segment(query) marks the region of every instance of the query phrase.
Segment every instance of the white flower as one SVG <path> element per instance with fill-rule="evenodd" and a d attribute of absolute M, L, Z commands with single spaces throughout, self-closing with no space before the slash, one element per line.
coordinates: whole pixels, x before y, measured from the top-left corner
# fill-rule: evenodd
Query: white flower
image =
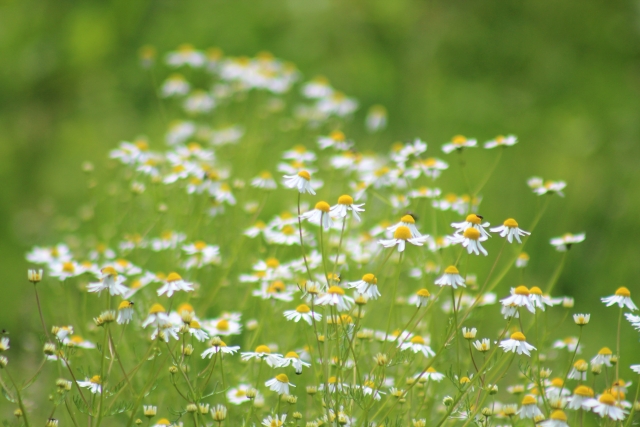
<path fill-rule="evenodd" d="M 485 149 L 489 149 L 494 148 L 500 146 L 506 147 L 507 146 L 511 146 L 515 145 L 518 141 L 516 135 L 512 135 L 504 136 L 500 135 L 492 140 L 485 142 L 484 147 Z"/>
<path fill-rule="evenodd" d="M 462 234 L 455 234 L 449 238 L 452 243 L 456 244 L 460 243 L 463 247 L 467 248 L 469 254 L 474 253 L 479 256 L 481 251 L 486 257 L 488 253 L 481 244 L 481 242 L 488 240 L 488 237 L 482 235 L 480 231 L 476 228 L 470 228 L 465 229 Z"/>
<path fill-rule="evenodd" d="M 635 364 L 637 365 L 631 365 L 630 367 L 635 373 L 640 374 L 640 364 Z"/>
<path fill-rule="evenodd" d="M 469 228 L 473 228 L 479 231 L 482 237 L 486 238 L 491 237 L 489 233 L 485 230 L 485 227 L 489 227 L 490 223 L 486 222 L 482 223 L 483 217 L 476 214 L 469 214 L 465 219 L 465 221 L 457 223 L 451 223 L 451 226 L 457 230 L 453 234 L 459 234 L 464 232 Z"/>
<path fill-rule="evenodd" d="M 402 351 L 407 350 L 411 350 L 415 353 L 422 352 L 425 357 L 431 357 L 435 356 L 435 353 L 426 342 L 422 336 L 417 335 L 412 337 L 409 341 L 401 343 L 399 346 Z"/>
<path fill-rule="evenodd" d="M 489 351 L 491 343 L 489 339 L 485 338 L 481 340 L 483 341 L 477 340 L 473 343 L 473 344 L 477 351 L 484 352 Z"/>
<path fill-rule="evenodd" d="M 309 193 L 313 195 L 316 194 L 314 190 L 311 185 L 311 174 L 307 171 L 303 170 L 294 175 L 284 175 L 284 185 L 290 188 L 297 188 L 300 193 Z"/>
<path fill-rule="evenodd" d="M 237 352 L 240 348 L 239 346 L 227 346 L 226 343 L 218 338 L 216 339 L 214 338 L 211 342 L 209 348 L 201 353 L 201 358 L 212 358 L 213 355 L 218 353 L 229 354 L 233 354 Z"/>
<path fill-rule="evenodd" d="M 346 296 L 344 291 L 341 287 L 334 285 L 329 288 L 326 293 L 318 298 L 316 302 L 319 305 L 329 305 L 336 306 L 337 311 L 348 311 L 354 301 L 351 297 Z"/>
<path fill-rule="evenodd" d="M 292 320 L 297 323 L 302 319 L 310 325 L 312 325 L 313 320 L 320 321 L 323 315 L 314 312 L 305 304 L 301 304 L 294 310 L 289 310 L 284 312 L 284 315 L 287 320 Z"/>
<path fill-rule="evenodd" d="M 553 300 L 548 296 L 543 295 L 542 291 L 538 286 L 534 286 L 528 289 L 529 294 L 529 298 L 534 307 L 545 311 L 545 305 L 551 306 L 555 305 Z"/>
<path fill-rule="evenodd" d="M 432 380 L 438 382 L 442 381 L 445 377 L 445 375 L 436 371 L 433 367 L 429 367 L 423 375 L 422 378 L 424 378 L 427 380 Z M 419 374 L 415 376 L 414 377 L 414 378 L 418 378 Z"/>
<path fill-rule="evenodd" d="M 573 395 L 569 398 L 567 406 L 571 409 L 575 410 L 582 409 L 590 410 L 592 408 L 590 406 L 585 404 L 588 400 L 593 398 L 594 394 L 593 390 L 589 387 L 584 385 L 579 385 L 574 391 Z"/>
<path fill-rule="evenodd" d="M 502 305 L 505 307 L 526 307 L 531 313 L 535 313 L 535 308 L 533 303 L 530 297 L 530 292 L 526 286 L 522 285 L 515 288 L 511 288 L 511 296 L 508 297 L 501 300 Z"/>
<path fill-rule="evenodd" d="M 364 204 L 355 205 L 352 197 L 348 195 L 343 195 L 338 198 L 338 203 L 330 208 L 330 214 L 334 217 L 341 218 L 345 218 L 350 210 L 354 216 L 359 222 L 360 220 L 359 212 L 364 212 L 364 209 L 361 208 Z"/>
<path fill-rule="evenodd" d="M 379 240 L 379 243 L 383 246 L 388 248 L 398 245 L 398 251 L 400 252 L 404 251 L 407 241 L 412 244 L 418 246 L 423 246 L 429 239 L 429 235 L 423 235 L 419 237 L 412 237 L 411 231 L 408 227 L 404 226 L 398 226 L 395 231 L 392 239 L 384 240 Z"/>
<path fill-rule="evenodd" d="M 571 248 L 572 244 L 583 242 L 585 239 L 585 233 L 581 233 L 577 234 L 566 233 L 565 235 L 558 237 L 550 239 L 550 244 L 555 247 L 557 251 L 564 252 Z"/>
<path fill-rule="evenodd" d="M 102 390 L 101 385 L 101 379 L 99 375 L 96 375 L 88 379 L 87 377 L 85 381 L 79 381 L 77 382 L 80 387 L 88 388 L 92 394 L 100 394 Z"/>
<path fill-rule="evenodd" d="M 262 422 L 262 425 L 266 427 L 281 427 L 284 425 L 287 415 L 288 414 L 284 414 L 280 415 L 276 414 L 275 417 L 274 417 L 270 415 L 265 418 Z"/>
<path fill-rule="evenodd" d="M 530 350 L 536 350 L 536 348 L 525 341 L 526 339 L 524 335 L 520 332 L 516 332 L 512 334 L 510 339 L 504 340 L 500 342 L 500 347 L 506 352 L 516 352 L 519 354 L 524 354 L 531 357 Z"/>
<path fill-rule="evenodd" d="M 531 177 L 527 182 L 528 186 L 532 189 L 534 193 L 540 195 L 557 193 L 559 196 L 564 197 L 562 190 L 566 187 L 566 182 L 562 181 L 545 181 L 541 178 L 537 177 Z"/>
<path fill-rule="evenodd" d="M 273 378 L 265 382 L 265 384 L 270 390 L 274 391 L 279 394 L 289 394 L 289 386 L 296 387 L 289 382 L 287 375 L 282 373 L 277 375 Z"/>
<path fill-rule="evenodd" d="M 119 277 L 117 271 L 112 267 L 109 266 L 102 269 L 101 272 L 103 276 L 100 282 L 94 283 L 90 283 L 87 287 L 88 292 L 95 292 L 102 293 L 100 292 L 108 288 L 110 295 L 121 295 L 127 292 L 128 288 L 121 284 L 126 280 L 124 277 Z"/>
<path fill-rule="evenodd" d="M 426 176 L 435 179 L 439 177 L 442 171 L 447 169 L 450 166 L 445 162 L 435 158 L 428 158 L 424 160 L 416 162 L 413 167 L 419 167 Z"/>
<path fill-rule="evenodd" d="M 593 412 L 597 413 L 603 418 L 608 417 L 616 421 L 624 419 L 627 412 L 617 406 L 615 397 L 609 393 L 601 394 L 598 399 L 590 399 L 583 403 L 584 406 L 592 408 Z"/>
<path fill-rule="evenodd" d="M 599 350 L 599 351 L 597 355 L 591 360 L 591 364 L 594 365 L 605 365 L 609 367 L 613 366 L 612 365 L 611 362 L 612 352 L 608 347 L 604 347 Z"/>
<path fill-rule="evenodd" d="M 190 84 L 186 80 L 181 74 L 172 74 L 168 79 L 164 81 L 160 90 L 163 97 L 169 97 L 179 95 L 185 95 L 189 92 L 190 88 Z"/>
<path fill-rule="evenodd" d="M 5 337 L 4 337 L 0 339 L 0 352 L 2 352 L 7 350 L 10 348 L 9 341 L 10 343 L 9 338 Z"/>
<path fill-rule="evenodd" d="M 387 119 L 387 112 L 385 108 L 381 105 L 373 105 L 369 110 L 365 120 L 365 124 L 368 131 L 372 133 L 383 129 L 386 127 Z"/>
<path fill-rule="evenodd" d="M 435 281 L 435 284 L 439 286 L 452 286 L 453 289 L 457 289 L 459 287 L 466 287 L 464 278 L 460 275 L 458 269 L 453 265 L 449 265 L 445 270 L 443 275 Z"/>
<path fill-rule="evenodd" d="M 415 225 L 415 220 L 413 216 L 408 214 L 403 216 L 398 223 L 394 225 L 387 228 L 388 232 L 394 233 L 398 227 L 403 226 L 409 228 L 412 238 L 420 237 L 422 236 Z"/>
<path fill-rule="evenodd" d="M 321 224 L 324 230 L 330 230 L 333 226 L 333 222 L 330 215 L 330 205 L 323 201 L 318 201 L 315 206 L 314 209 L 300 215 L 300 218 L 308 220 L 311 223 L 320 226 Z"/>
<path fill-rule="evenodd" d="M 265 345 L 259 345 L 254 352 L 245 352 L 241 353 L 241 358 L 244 362 L 252 359 L 265 360 L 268 365 L 272 367 L 277 367 L 281 365 L 282 359 L 282 355 L 275 353 L 272 354 L 270 348 Z"/>
<path fill-rule="evenodd" d="M 542 414 L 541 410 L 537 407 L 537 402 L 535 397 L 531 395 L 526 395 L 522 401 L 522 405 L 519 411 L 518 410 L 518 415 L 522 418 L 534 419 L 538 417 Z"/>
<path fill-rule="evenodd" d="M 229 389 L 227 393 L 227 398 L 230 403 L 237 405 L 250 401 L 247 396 L 247 392 L 252 388 L 250 385 L 244 384 L 239 384 L 237 387 Z"/>
<path fill-rule="evenodd" d="M 518 268 L 525 268 L 527 265 L 530 259 L 529 255 L 525 252 L 521 252 L 518 256 L 515 262 L 515 267 Z"/>
<path fill-rule="evenodd" d="M 415 294 L 410 297 L 407 302 L 412 305 L 416 305 L 417 307 L 421 307 L 427 305 L 430 296 L 431 296 L 428 290 L 423 288 L 423 289 L 418 290 Z"/>
<path fill-rule="evenodd" d="M 204 53 L 195 49 L 191 44 L 183 44 L 178 47 L 178 50 L 167 53 L 165 60 L 167 64 L 172 67 L 178 67 L 186 65 L 196 68 L 202 67 L 206 61 L 206 57 Z"/>
<path fill-rule="evenodd" d="M 257 188 L 261 188 L 269 190 L 276 189 L 277 185 L 270 172 L 266 171 L 262 171 L 258 177 L 254 178 L 251 182 L 251 186 Z"/>
<path fill-rule="evenodd" d="M 306 367 L 310 367 L 310 364 L 301 360 L 299 355 L 295 352 L 292 351 L 285 354 L 280 363 L 279 367 L 286 367 L 290 365 L 294 367 L 296 374 L 301 374 L 303 366 Z"/>
<path fill-rule="evenodd" d="M 563 410 L 555 409 L 551 414 L 548 420 L 543 421 L 538 424 L 542 427 L 568 427 L 567 420 L 567 416 Z"/>
<path fill-rule="evenodd" d="M 361 280 L 354 282 L 348 282 L 348 287 L 356 289 L 358 293 L 365 295 L 366 298 L 374 300 L 381 296 L 377 286 L 377 277 L 370 273 L 368 273 L 363 276 Z"/>
<path fill-rule="evenodd" d="M 633 302 L 630 297 L 630 292 L 628 288 L 624 287 L 619 287 L 616 291 L 614 295 L 609 297 L 601 298 L 602 302 L 606 304 L 607 307 L 617 304 L 621 308 L 626 306 L 630 310 L 635 311 L 639 309 Z"/>
<path fill-rule="evenodd" d="M 164 281 L 164 285 L 157 290 L 158 297 L 166 293 L 168 297 L 172 296 L 174 292 L 181 291 L 181 290 L 186 292 L 193 291 L 193 284 L 188 282 L 184 281 L 180 275 L 174 272 L 171 272 Z"/>
<path fill-rule="evenodd" d="M 117 323 L 120 324 L 124 324 L 128 323 L 132 320 L 134 311 L 133 310 L 133 302 L 125 300 L 119 304 L 118 310 Z"/>
<path fill-rule="evenodd" d="M 512 243 L 514 236 L 518 243 L 522 243 L 520 237 L 520 236 L 524 236 L 532 234 L 531 233 L 520 229 L 517 222 L 514 219 L 510 218 L 505 220 L 502 226 L 496 227 L 490 229 L 491 232 L 500 233 L 500 237 L 506 237 L 509 243 Z"/>
<path fill-rule="evenodd" d="M 322 76 L 319 76 L 304 84 L 301 91 L 303 95 L 307 98 L 314 99 L 324 98 L 332 94 L 333 90 L 326 78 Z"/>
<path fill-rule="evenodd" d="M 444 144 L 441 148 L 444 153 L 448 154 L 455 150 L 461 150 L 465 147 L 477 147 L 477 139 L 468 139 L 462 135 L 458 135 L 453 137 L 451 142 Z"/>

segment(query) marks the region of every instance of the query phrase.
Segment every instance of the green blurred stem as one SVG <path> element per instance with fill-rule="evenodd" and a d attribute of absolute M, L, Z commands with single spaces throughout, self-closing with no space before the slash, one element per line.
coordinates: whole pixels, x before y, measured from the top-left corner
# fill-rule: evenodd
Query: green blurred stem
<path fill-rule="evenodd" d="M 302 238 L 301 213 L 300 203 L 301 201 L 301 194 L 302 193 L 298 192 L 297 205 L 298 221 L 299 235 L 301 250 L 306 269 L 310 281 L 313 281 L 312 277 L 307 260 L 304 248 L 303 237 Z M 322 223 L 321 226 L 322 228 Z"/>
<path fill-rule="evenodd" d="M 95 427 L 99 427 L 101 423 L 103 416 L 104 410 L 104 395 L 106 392 L 106 382 L 105 375 L 106 349 L 108 345 L 108 330 L 109 324 L 104 324 L 104 335 L 103 342 L 101 350 L 101 358 L 100 381 L 100 389 L 101 387 L 98 409 L 98 416 Z M 108 298 L 108 307 L 110 304 L 110 298 Z"/>
<path fill-rule="evenodd" d="M 45 324 L 42 311 L 36 284 L 34 284 L 34 289 L 37 305 L 40 318 L 43 329 L 48 341 L 52 341 L 50 337 L 49 332 L 46 327 Z"/>
<path fill-rule="evenodd" d="M 388 316 L 385 337 L 384 341 L 386 342 L 390 331 L 392 315 L 394 310 L 397 291 L 399 281 L 399 277 L 401 273 L 401 266 L 403 258 L 404 252 L 403 250 L 400 254 L 397 268 L 397 272 L 395 280 L 393 287 L 392 296 L 390 303 L 391 303 Z"/>
<path fill-rule="evenodd" d="M 482 182 L 481 183 L 471 197 L 472 199 L 477 196 L 487 183 L 493 174 L 501 159 L 503 152 L 506 147 L 502 146 L 498 151 L 498 154 L 492 166 Z"/>
<path fill-rule="evenodd" d="M 16 395 L 18 402 L 18 404 L 24 418 L 25 424 L 26 427 L 30 427 L 30 424 L 29 424 L 27 412 L 24 406 L 20 390 L 10 374 L 9 370 L 6 370 L 6 372 L 7 376 L 14 387 L 16 391 Z"/>
<path fill-rule="evenodd" d="M 570 371 L 573 366 L 573 363 L 575 359 L 581 340 L 582 333 L 583 329 L 583 325 L 580 325 L 580 329 L 578 341 L 577 340 L 576 346 L 572 355 L 570 361 L 568 368 L 565 373 L 563 380 L 563 383 L 561 387 L 560 396 L 562 396 L 562 393 L 565 387 L 566 382 Z"/>

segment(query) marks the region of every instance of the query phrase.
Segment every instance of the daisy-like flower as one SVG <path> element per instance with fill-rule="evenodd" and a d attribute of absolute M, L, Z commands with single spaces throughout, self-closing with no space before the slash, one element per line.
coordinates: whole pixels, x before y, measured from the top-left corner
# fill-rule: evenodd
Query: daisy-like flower
<path fill-rule="evenodd" d="M 456 244 L 460 243 L 463 247 L 467 248 L 469 254 L 474 253 L 479 256 L 481 251 L 486 257 L 488 253 L 481 244 L 481 242 L 488 240 L 488 237 L 482 235 L 480 231 L 476 228 L 469 228 L 465 229 L 462 234 L 455 234 L 449 239 L 452 243 Z"/>
<path fill-rule="evenodd" d="M 87 287 L 88 292 L 95 292 L 102 293 L 100 292 L 108 288 L 110 295 L 121 295 L 127 292 L 128 288 L 121 284 L 127 279 L 118 275 L 118 273 L 112 266 L 106 266 L 101 271 L 103 277 L 100 282 L 94 283 L 90 283 Z"/>
<path fill-rule="evenodd" d="M 0 352 L 1 352 L 8 350 L 10 348 L 9 343 L 9 338 L 5 337 L 4 337 L 0 339 Z"/>
<path fill-rule="evenodd" d="M 376 132 L 385 128 L 387 123 L 387 111 L 384 106 L 380 105 L 373 105 L 368 111 L 365 122 L 367 130 L 372 133 Z"/>
<path fill-rule="evenodd" d="M 562 252 L 569 250 L 572 246 L 574 244 L 582 242 L 585 240 L 585 233 L 574 234 L 567 233 L 562 236 L 550 239 L 550 244 L 555 247 L 557 251 Z"/>
<path fill-rule="evenodd" d="M 634 311 L 638 310 L 638 308 L 633 302 L 630 297 L 630 292 L 628 288 L 624 287 L 619 287 L 616 291 L 614 295 L 609 297 L 601 298 L 601 301 L 606 304 L 607 307 L 617 304 L 621 308 L 626 306 L 629 310 Z"/>
<path fill-rule="evenodd" d="M 530 297 L 530 291 L 525 285 L 521 285 L 515 288 L 511 288 L 511 296 L 508 297 L 501 300 L 502 305 L 505 307 L 524 307 L 528 309 L 531 313 L 535 313 L 535 308 L 533 303 Z"/>
<path fill-rule="evenodd" d="M 227 393 L 227 398 L 229 402 L 235 405 L 239 405 L 249 401 L 249 398 L 247 397 L 247 393 L 252 387 L 246 384 L 239 384 L 238 386 L 230 389 Z"/>
<path fill-rule="evenodd" d="M 640 316 L 637 316 L 630 313 L 625 313 L 625 316 L 627 319 L 636 330 L 640 330 Z"/>
<path fill-rule="evenodd" d="M 432 380 L 438 382 L 442 381 L 445 377 L 445 374 L 437 372 L 434 367 L 429 367 L 422 376 L 425 380 Z M 416 377 L 416 379 L 419 375 L 419 373 Z"/>
<path fill-rule="evenodd" d="M 242 329 L 242 325 L 240 322 L 240 314 L 236 313 L 223 313 L 223 315 L 219 318 L 203 321 L 202 327 L 212 336 L 216 336 L 217 335 L 222 336 L 237 335 L 241 333 Z"/>
<path fill-rule="evenodd" d="M 612 365 L 611 360 L 613 354 L 611 350 L 607 347 L 602 347 L 599 351 L 597 355 L 591 360 L 591 365 L 605 365 L 609 367 L 613 366 Z"/>
<path fill-rule="evenodd" d="M 525 268 L 528 264 L 530 257 L 526 252 L 521 252 L 518 256 L 515 262 L 515 267 L 518 268 Z"/>
<path fill-rule="evenodd" d="M 506 237 L 509 243 L 512 243 L 514 236 L 518 243 L 522 243 L 520 237 L 530 235 L 531 233 L 520 229 L 517 222 L 512 218 L 508 218 L 510 219 L 505 220 L 502 226 L 496 227 L 490 229 L 491 232 L 500 233 L 500 237 Z"/>
<path fill-rule="evenodd" d="M 578 359 L 573 365 L 567 377 L 569 379 L 585 381 L 587 377 L 588 363 L 583 359 Z"/>
<path fill-rule="evenodd" d="M 295 352 L 292 351 L 285 354 L 281 361 L 280 367 L 286 367 L 290 365 L 294 367 L 296 374 L 301 375 L 303 366 L 306 367 L 310 367 L 310 364 L 301 360 L 299 355 Z"/>
<path fill-rule="evenodd" d="M 505 136 L 500 135 L 491 140 L 484 143 L 484 148 L 489 149 L 494 148 L 500 146 L 504 147 L 516 145 L 517 141 L 517 137 L 515 135 L 511 135 Z"/>
<path fill-rule="evenodd" d="M 261 188 L 269 190 L 277 189 L 277 185 L 270 172 L 266 171 L 262 171 L 260 175 L 254 178 L 251 182 L 251 186 L 257 188 Z"/>
<path fill-rule="evenodd" d="M 331 305 L 336 307 L 338 311 L 348 311 L 354 302 L 353 298 L 346 296 L 344 290 L 340 286 L 334 285 L 328 289 L 326 293 L 319 297 L 316 302 L 319 305 Z"/>
<path fill-rule="evenodd" d="M 305 304 L 301 304 L 294 310 L 289 310 L 284 312 L 284 315 L 287 320 L 292 320 L 297 323 L 302 319 L 310 325 L 312 325 L 313 320 L 317 321 L 321 320 L 322 316 L 321 314 L 311 311 L 310 307 Z"/>
<path fill-rule="evenodd" d="M 591 407 L 583 404 L 594 397 L 594 391 L 589 386 L 581 385 L 574 389 L 573 395 L 569 398 L 567 406 L 571 409 L 576 410 L 581 409 L 590 410 Z"/>
<path fill-rule="evenodd" d="M 473 343 L 473 344 L 477 351 L 482 352 L 486 352 L 490 350 L 490 341 L 487 337 L 481 340 L 483 341 L 477 340 Z"/>
<path fill-rule="evenodd" d="M 398 227 L 403 226 L 409 228 L 412 238 L 420 237 L 422 233 L 420 233 L 415 225 L 415 219 L 412 215 L 408 214 L 402 217 L 398 223 L 394 225 L 387 228 L 388 231 L 392 233 L 396 231 Z"/>
<path fill-rule="evenodd" d="M 517 414 L 522 418 L 533 419 L 543 415 L 541 411 L 538 407 L 536 398 L 532 395 L 526 395 L 523 399 L 521 403 L 521 407 Z"/>
<path fill-rule="evenodd" d="M 377 286 L 377 277 L 370 273 L 368 273 L 363 276 L 361 280 L 354 282 L 348 282 L 347 286 L 350 288 L 355 288 L 358 293 L 365 295 L 366 298 L 374 300 L 381 296 Z"/>
<path fill-rule="evenodd" d="M 511 335 L 510 339 L 504 340 L 500 342 L 500 347 L 506 352 L 513 352 L 521 355 L 523 353 L 528 356 L 531 356 L 530 351 L 532 350 L 536 350 L 536 348 L 526 342 L 526 338 L 522 332 L 516 332 Z"/>
<path fill-rule="evenodd" d="M 631 365 L 630 367 L 635 373 L 640 374 L 640 364 L 635 364 L 637 365 Z"/>
<path fill-rule="evenodd" d="M 573 317 L 575 323 L 580 326 L 583 326 L 589 323 L 590 319 L 590 314 L 574 314 Z"/>
<path fill-rule="evenodd" d="M 188 93 L 190 89 L 190 85 L 183 75 L 176 73 L 168 77 L 163 83 L 161 89 L 161 93 L 163 97 L 179 96 L 184 95 Z"/>
<path fill-rule="evenodd" d="M 538 286 L 534 286 L 528 289 L 529 293 L 529 298 L 535 308 L 538 308 L 545 312 L 545 305 L 551 306 L 555 305 L 554 304 L 553 300 L 547 296 L 543 295 L 542 291 Z"/>
<path fill-rule="evenodd" d="M 577 346 L 577 353 L 581 353 L 582 346 L 579 346 L 578 339 L 577 337 L 567 337 L 566 339 L 554 341 L 553 348 L 562 349 L 566 348 L 570 353 L 576 351 Z"/>
<path fill-rule="evenodd" d="M 188 327 L 189 333 L 199 341 L 202 342 L 208 339 L 209 337 L 208 333 L 200 327 L 202 326 L 200 324 L 196 319 L 192 320 L 188 323 Z"/>
<path fill-rule="evenodd" d="M 568 427 L 567 420 L 567 416 L 564 411 L 560 409 L 555 409 L 551 414 L 548 420 L 543 421 L 538 424 L 542 427 Z"/>
<path fill-rule="evenodd" d="M 412 305 L 416 305 L 418 307 L 426 306 L 431 295 L 429 291 L 428 290 L 423 288 L 423 289 L 418 290 L 415 294 L 410 297 L 407 302 Z"/>
<path fill-rule="evenodd" d="M 191 44 L 183 44 L 178 47 L 178 50 L 167 53 L 165 60 L 167 64 L 172 67 L 179 67 L 185 65 L 196 68 L 202 67 L 206 61 L 206 57 L 204 53 L 195 49 Z"/>
<path fill-rule="evenodd" d="M 279 394 L 289 394 L 289 386 L 296 386 L 290 383 L 289 384 L 288 376 L 283 373 L 277 375 L 273 378 L 265 382 L 265 384 L 270 390 L 274 391 Z"/>
<path fill-rule="evenodd" d="M 300 218 L 308 220 L 311 223 L 320 226 L 321 224 L 324 230 L 329 230 L 333 226 L 333 222 L 330 215 L 330 211 L 331 207 L 327 202 L 323 201 L 318 201 L 315 205 L 314 209 L 300 215 Z"/>
<path fill-rule="evenodd" d="M 277 353 L 272 354 L 270 348 L 265 345 L 259 345 L 254 352 L 245 352 L 241 353 L 241 358 L 244 362 L 252 359 L 265 360 L 268 365 L 272 367 L 277 367 L 281 365 L 282 359 L 282 355 Z"/>
<path fill-rule="evenodd" d="M 284 175 L 284 180 L 283 184 L 289 188 L 295 188 L 301 193 L 308 193 L 314 195 L 316 194 L 311 184 L 311 174 L 305 170 L 301 170 L 295 175 Z"/>
<path fill-rule="evenodd" d="M 411 231 L 408 227 L 404 226 L 398 226 L 394 232 L 392 239 L 382 240 L 377 241 L 382 245 L 387 248 L 392 247 L 398 245 L 398 251 L 400 252 L 404 251 L 407 241 L 412 244 L 416 246 L 422 246 L 428 241 L 430 236 L 426 235 L 423 235 L 419 237 L 412 237 Z"/>
<path fill-rule="evenodd" d="M 117 324 L 124 324 L 128 323 L 132 320 L 134 311 L 133 310 L 134 303 L 130 301 L 124 300 L 119 304 L 118 309 Z"/>
<path fill-rule="evenodd" d="M 461 150 L 466 147 L 477 147 L 477 139 L 468 139 L 461 135 L 457 135 L 452 138 L 451 142 L 444 144 L 441 148 L 444 153 L 448 154 L 456 150 Z"/>
<path fill-rule="evenodd" d="M 334 217 L 341 218 L 345 218 L 350 211 L 359 222 L 360 220 L 359 212 L 364 212 L 364 209 L 361 208 L 364 204 L 355 205 L 352 197 L 348 195 L 343 195 L 338 198 L 338 203 L 330 208 L 330 214 Z"/>
<path fill-rule="evenodd" d="M 450 286 L 454 289 L 457 289 L 459 287 L 466 287 L 464 278 L 459 274 L 459 270 L 453 265 L 449 265 L 445 270 L 443 275 L 435 281 L 435 284 L 439 286 Z"/>
<path fill-rule="evenodd" d="M 84 388 L 88 388 L 92 394 L 100 394 L 102 390 L 101 385 L 101 378 L 99 375 L 95 375 L 90 378 L 86 378 L 86 380 L 77 382 L 79 386 Z"/>
<path fill-rule="evenodd" d="M 268 415 L 264 420 L 263 418 L 262 425 L 265 427 L 282 427 L 284 424 L 286 420 L 287 414 L 284 414 L 280 415 L 276 414 L 275 416 Z"/>
<path fill-rule="evenodd" d="M 306 98 L 315 99 L 325 98 L 334 92 L 334 91 L 329 82 L 324 76 L 316 76 L 314 79 L 304 84 L 301 91 Z"/>
<path fill-rule="evenodd" d="M 201 354 L 201 358 L 212 358 L 213 355 L 218 353 L 227 354 L 233 354 L 237 352 L 240 348 L 239 346 L 227 346 L 225 342 L 218 337 L 214 337 L 209 343 L 210 347 Z"/>
<path fill-rule="evenodd" d="M 453 234 L 459 234 L 464 232 L 469 228 L 473 228 L 478 230 L 482 237 L 486 238 L 491 237 L 489 233 L 485 230 L 485 227 L 489 227 L 490 223 L 486 222 L 482 223 L 483 217 L 476 214 L 469 214 L 465 219 L 465 221 L 457 223 L 451 223 L 451 226 L 457 230 Z"/>
<path fill-rule="evenodd" d="M 541 178 L 537 177 L 531 177 L 527 182 L 528 186 L 532 189 L 534 193 L 539 195 L 550 194 L 557 194 L 562 197 L 564 197 L 564 193 L 562 191 L 566 186 L 566 182 L 562 181 L 553 181 L 549 180 L 545 181 Z"/>
<path fill-rule="evenodd" d="M 402 351 L 411 350 L 415 353 L 422 352 L 425 357 L 431 357 L 435 356 L 435 353 L 426 342 L 422 336 L 416 335 L 411 338 L 408 342 L 404 342 L 401 344 L 399 346 Z"/>
<path fill-rule="evenodd" d="M 619 407 L 614 396 L 609 393 L 604 393 L 596 399 L 590 399 L 584 402 L 583 405 L 592 409 L 592 410 L 603 418 L 608 417 L 615 421 L 622 420 L 625 418 L 626 411 Z"/>
<path fill-rule="evenodd" d="M 185 292 L 193 291 L 193 284 L 188 282 L 184 281 L 180 275 L 174 272 L 173 272 L 168 275 L 164 281 L 164 285 L 157 290 L 158 297 L 166 293 L 168 297 L 172 296 L 174 292 L 181 291 L 187 291 Z"/>
<path fill-rule="evenodd" d="M 155 423 L 152 427 L 167 427 L 171 426 L 171 422 L 166 418 L 162 418 Z"/>

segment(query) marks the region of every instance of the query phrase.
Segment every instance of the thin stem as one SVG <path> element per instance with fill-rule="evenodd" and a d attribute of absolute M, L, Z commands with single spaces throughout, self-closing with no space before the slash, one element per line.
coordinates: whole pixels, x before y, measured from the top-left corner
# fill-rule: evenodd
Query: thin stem
<path fill-rule="evenodd" d="M 307 260 L 305 252 L 302 234 L 301 217 L 301 210 L 300 206 L 301 198 L 301 194 L 302 193 L 298 192 L 297 204 L 298 220 L 299 235 L 301 250 L 309 280 L 312 281 L 312 277 Z M 320 226 L 322 227 L 322 223 Z"/>
<path fill-rule="evenodd" d="M 42 311 L 38 293 L 37 291 L 37 287 L 34 283 L 34 289 L 37 305 L 40 318 L 43 329 L 48 341 L 52 341 L 50 337 L 49 332 L 46 327 L 45 324 Z"/>

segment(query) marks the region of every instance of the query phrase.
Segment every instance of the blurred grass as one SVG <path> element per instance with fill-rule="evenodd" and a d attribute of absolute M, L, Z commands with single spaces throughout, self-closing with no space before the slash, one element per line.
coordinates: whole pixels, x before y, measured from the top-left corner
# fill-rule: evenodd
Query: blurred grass
<path fill-rule="evenodd" d="M 593 332 L 604 338 L 607 314 L 597 299 L 623 285 L 636 292 L 640 197 L 640 143 L 640 25 L 638 1 L 506 1 L 486 2 L 394 0 L 312 1 L 277 0 L 193 1 L 10 1 L 0 5 L 0 129 L 0 266 L 3 272 L 3 308 L 0 312 L 0 327 L 18 334 L 32 325 L 19 322 L 21 315 L 36 323 L 23 254 L 31 245 L 54 243 L 56 217 L 75 213 L 83 202 L 85 183 L 79 164 L 88 159 L 101 168 L 108 150 L 121 140 L 145 133 L 158 142 L 164 130 L 147 73 L 138 66 L 137 49 L 151 43 L 162 53 L 186 41 L 200 48 L 219 46 L 229 55 L 252 55 L 263 49 L 296 63 L 307 78 L 322 73 L 338 88 L 359 99 L 364 108 L 355 118 L 362 121 L 365 108 L 379 102 L 389 108 L 390 124 L 377 145 L 420 136 L 430 144 L 430 153 L 439 153 L 438 146 L 458 133 L 486 140 L 498 133 L 519 135 L 517 153 L 504 160 L 486 190 L 482 212 L 495 223 L 509 215 L 501 201 L 517 206 L 531 204 L 524 179 L 534 174 L 568 181 L 567 198 L 553 203 L 538 229 L 543 235 L 528 244 L 528 253 L 548 253 L 543 258 L 532 257 L 531 268 L 542 281 L 551 274 L 559 257 L 549 253 L 547 238 L 569 231 L 587 231 L 587 241 L 573 252 L 555 291 L 577 296 L 576 311 L 594 311 Z M 482 177 L 483 168 L 491 166 L 491 156 L 484 152 L 471 161 L 473 176 Z M 627 329 L 625 337 L 636 343 L 636 335 Z M 534 216 L 519 220 L 524 227 Z"/>

